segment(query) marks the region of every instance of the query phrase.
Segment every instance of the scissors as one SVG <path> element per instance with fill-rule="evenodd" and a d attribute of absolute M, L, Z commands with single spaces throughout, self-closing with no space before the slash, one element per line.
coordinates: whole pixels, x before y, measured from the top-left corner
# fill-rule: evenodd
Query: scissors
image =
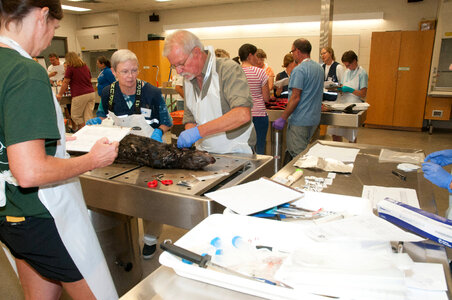
<path fill-rule="evenodd" d="M 174 184 L 173 183 L 173 181 L 169 179 L 165 180 L 160 179 L 162 178 L 164 174 L 158 174 L 153 177 L 157 178 L 153 180 L 148 182 L 147 185 L 149 188 L 153 188 L 157 187 L 159 181 L 160 182 L 166 186 Z"/>

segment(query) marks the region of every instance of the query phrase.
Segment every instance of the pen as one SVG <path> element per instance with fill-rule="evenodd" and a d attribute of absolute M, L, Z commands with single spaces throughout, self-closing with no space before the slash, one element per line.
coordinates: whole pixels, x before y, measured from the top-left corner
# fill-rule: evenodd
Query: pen
<path fill-rule="evenodd" d="M 406 181 L 406 176 L 397 171 L 393 170 L 392 169 L 392 174 L 393 174 L 399 177 L 401 180 Z"/>

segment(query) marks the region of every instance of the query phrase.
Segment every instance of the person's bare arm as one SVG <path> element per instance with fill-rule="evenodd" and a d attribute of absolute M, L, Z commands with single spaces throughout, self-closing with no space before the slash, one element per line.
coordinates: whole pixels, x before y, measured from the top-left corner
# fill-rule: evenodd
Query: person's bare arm
<path fill-rule="evenodd" d="M 176 93 L 177 91 L 179 95 L 183 98 L 185 98 L 184 95 L 184 90 L 182 86 L 178 85 L 175 86 Z"/>
<path fill-rule="evenodd" d="M 267 83 L 262 87 L 262 91 L 263 97 L 264 102 L 268 102 L 270 99 L 270 90 L 268 84 L 268 80 Z"/>
<path fill-rule="evenodd" d="M 70 84 L 70 79 L 68 78 L 64 78 L 64 79 L 60 88 L 58 95 L 56 95 L 57 99 L 60 100 L 61 100 L 62 96 L 66 91 L 68 88 L 69 82 Z"/>
<path fill-rule="evenodd" d="M 65 180 L 69 178 L 77 176 L 90 170 L 110 165 L 116 157 L 118 152 L 118 142 L 109 143 L 107 138 L 101 138 L 93 147 L 89 153 L 78 157 L 67 159 L 62 159 L 47 155 L 45 151 L 45 141 L 41 139 L 37 140 L 33 140 L 15 144 L 7 147 L 7 152 L 10 169 L 13 175 L 17 180 L 20 186 L 25 188 L 39 186 Z"/>
<path fill-rule="evenodd" d="M 366 97 L 367 93 L 367 88 L 363 88 L 359 90 L 354 90 L 352 94 L 354 94 L 356 96 L 361 97 L 359 98 L 364 99 Z"/>
<path fill-rule="evenodd" d="M 292 88 L 292 91 L 290 99 L 289 98 L 288 103 L 281 117 L 286 120 L 287 120 L 292 113 L 296 108 L 300 100 L 300 95 L 301 97 L 302 90 L 294 88 Z"/>
<path fill-rule="evenodd" d="M 202 137 L 204 137 L 215 134 L 221 132 L 225 132 L 236 128 L 250 121 L 251 119 L 251 109 L 248 107 L 235 107 L 228 112 L 222 116 L 206 123 L 198 126 L 199 132 Z M 188 129 L 187 127 L 188 123 L 184 128 Z"/>

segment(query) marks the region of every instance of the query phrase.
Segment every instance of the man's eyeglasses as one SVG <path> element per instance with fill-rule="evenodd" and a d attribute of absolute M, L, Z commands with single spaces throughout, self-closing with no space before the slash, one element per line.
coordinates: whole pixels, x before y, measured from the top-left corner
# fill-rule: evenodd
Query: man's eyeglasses
<path fill-rule="evenodd" d="M 138 69 L 134 69 L 130 70 L 123 70 L 119 71 L 119 74 L 123 76 L 126 76 L 130 74 L 131 75 L 136 75 L 140 72 L 139 71 Z"/>
<path fill-rule="evenodd" d="M 297 50 L 299 49 L 296 48 L 294 49 L 293 49 L 289 52 L 292 54 Z"/>
<path fill-rule="evenodd" d="M 183 62 L 176 65 L 171 65 L 171 68 L 175 69 L 183 67 L 185 67 L 185 65 L 190 57 L 192 56 L 193 50 L 192 50 L 185 60 Z"/>

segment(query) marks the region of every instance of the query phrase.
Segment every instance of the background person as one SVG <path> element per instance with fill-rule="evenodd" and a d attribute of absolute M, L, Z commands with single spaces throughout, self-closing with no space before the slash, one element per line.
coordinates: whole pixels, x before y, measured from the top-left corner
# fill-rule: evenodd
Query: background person
<path fill-rule="evenodd" d="M 286 69 L 276 75 L 275 81 L 277 81 L 281 80 L 285 78 L 289 78 L 292 71 L 297 65 L 297 64 L 294 60 L 293 56 L 290 52 L 284 56 L 283 63 L 282 67 Z M 285 85 L 281 87 L 277 87 L 275 84 L 274 89 L 274 95 L 276 99 L 288 99 L 288 85 Z"/>
<path fill-rule="evenodd" d="M 96 64 L 97 66 L 101 71 L 97 79 L 97 90 L 99 97 L 100 95 L 101 97 L 103 88 L 110 85 L 111 84 L 116 81 L 116 79 L 111 70 L 111 64 L 109 60 L 104 56 L 99 56 L 97 59 Z"/>
<path fill-rule="evenodd" d="M 287 150 L 285 154 L 284 165 L 305 149 L 316 130 L 320 121 L 321 106 L 323 91 L 323 69 L 318 63 L 310 59 L 310 54 L 312 47 L 308 40 L 300 38 L 293 42 L 291 53 L 298 64 L 292 71 L 289 82 L 289 98 L 287 106 L 281 117 L 274 121 L 272 126 L 278 130 L 282 130 L 288 121 L 286 137 Z"/>
<path fill-rule="evenodd" d="M 163 54 L 177 71 L 181 75 L 185 77 L 185 106 L 183 123 L 185 124 L 185 129 L 179 136 L 177 143 L 178 148 L 191 147 L 196 141 L 201 140 L 196 147 L 202 150 L 217 153 L 252 153 L 256 138 L 253 125 L 251 121 L 251 108 L 253 104 L 245 74 L 240 66 L 232 60 L 223 58 L 216 58 L 212 46 L 205 49 L 198 37 L 190 32 L 183 30 L 179 30 L 166 37 Z"/>
<path fill-rule="evenodd" d="M 267 56 L 263 49 L 258 49 L 256 53 L 256 55 L 258 59 L 258 64 L 257 66 L 263 69 L 268 77 L 268 82 L 269 90 L 272 91 L 273 89 L 274 82 L 275 78 L 275 76 L 274 72 L 271 67 L 269 67 L 267 63 L 265 63 L 266 58 L 267 60 Z"/>
<path fill-rule="evenodd" d="M 65 57 L 66 69 L 63 82 L 56 99 L 60 100 L 70 84 L 71 94 L 72 98 L 71 103 L 71 118 L 73 121 L 74 131 L 81 129 L 85 124 L 85 123 L 92 118 L 95 104 L 95 92 L 91 82 L 91 74 L 88 67 L 78 56 L 75 52 L 68 52 Z"/>
<path fill-rule="evenodd" d="M 323 47 L 320 52 L 321 57 L 324 63 L 322 65 L 324 72 L 324 81 L 327 83 L 333 82 L 336 83 L 341 83 L 344 70 L 344 68 L 342 65 L 335 61 L 335 57 L 334 50 L 330 47 Z M 324 89 L 323 100 L 331 101 L 335 101 L 337 98 L 337 92 L 330 92 Z"/>
<path fill-rule="evenodd" d="M 440 187 L 448 190 L 450 194 L 452 194 L 452 175 L 442 167 L 452 164 L 452 149 L 448 149 L 431 153 L 426 157 L 422 165 L 422 169 L 424 173 L 424 177 L 430 181 L 434 184 Z M 452 195 L 449 195 L 449 208 L 447 209 L 445 217 L 452 220 Z"/>
<path fill-rule="evenodd" d="M 65 135 L 63 117 L 58 103 L 53 95 L 46 70 L 32 60 L 30 56 L 35 56 L 48 47 L 63 15 L 59 0 L 17 0 L 1 2 L 0 10 L 0 87 L 4 92 L 0 97 L 0 165 L 2 190 L 0 196 L 0 241 L 7 246 L 14 257 L 25 299 L 59 299 L 63 287 L 73 299 L 117 299 L 116 291 L 95 232 L 91 224 L 79 181 L 77 176 L 88 171 L 111 164 L 117 156 L 118 142 L 110 143 L 106 138 L 100 139 L 88 154 L 71 159 L 65 150 Z"/>
<path fill-rule="evenodd" d="M 354 51 L 351 50 L 344 53 L 341 60 L 347 69 L 344 73 L 341 83 L 342 86 L 338 89 L 340 92 L 336 101 L 336 103 L 362 103 L 364 98 L 366 97 L 367 91 L 368 76 L 366 72 L 362 67 L 358 65 L 358 57 Z M 338 141 L 341 142 L 343 137 L 347 138 L 351 142 L 355 144 L 358 130 L 357 129 L 335 126 L 328 126 L 327 134 L 332 135 L 334 141 Z"/>
<path fill-rule="evenodd" d="M 145 119 L 150 125 L 154 129 L 150 138 L 163 143 L 163 134 L 169 130 L 172 125 L 172 121 L 161 93 L 160 89 L 152 85 L 137 78 L 139 69 L 138 60 L 135 54 L 131 51 L 127 49 L 121 49 L 112 54 L 111 60 L 113 72 L 117 79 L 117 81 L 104 88 L 102 92 L 101 101 L 97 113 L 97 117 L 87 122 L 88 125 L 100 124 L 110 110 L 117 116 L 128 116 L 136 114 L 143 115 Z M 144 242 L 142 253 L 143 259 L 150 259 L 155 255 L 157 241 L 162 229 L 162 224 L 154 222 L 150 220 L 143 220 L 144 234 L 143 238 Z"/>
<path fill-rule="evenodd" d="M 266 110 L 265 103 L 270 100 L 270 95 L 268 85 L 268 78 L 264 70 L 256 66 L 258 60 L 256 56 L 257 48 L 251 44 L 245 44 L 240 47 L 238 51 L 240 59 L 242 62 L 241 66 L 245 73 L 253 101 L 253 105 L 251 112 L 256 133 L 257 140 L 256 143 L 256 154 L 265 154 L 266 144 L 266 137 L 268 129 L 269 119 Z"/>
<path fill-rule="evenodd" d="M 218 48 L 219 49 L 215 49 L 215 56 L 219 58 L 230 58 L 230 55 L 226 50 Z"/>
<path fill-rule="evenodd" d="M 55 53 L 50 53 L 48 56 L 50 64 L 50 65 L 47 70 L 49 78 L 52 84 L 55 86 L 64 79 L 64 76 L 65 72 L 63 64 L 60 63 L 58 55 Z"/>

